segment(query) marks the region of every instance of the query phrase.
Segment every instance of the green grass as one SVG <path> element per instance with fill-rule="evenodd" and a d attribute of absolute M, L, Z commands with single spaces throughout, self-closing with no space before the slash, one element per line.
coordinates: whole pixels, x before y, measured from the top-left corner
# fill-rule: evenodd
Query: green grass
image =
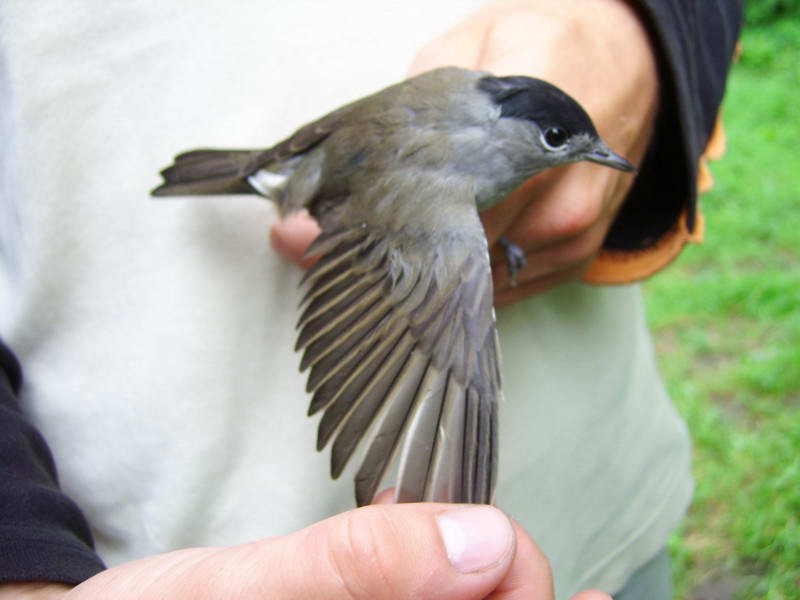
<path fill-rule="evenodd" d="M 675 265 L 646 284 L 648 312 L 659 352 L 660 364 L 673 398 L 690 426 L 695 446 L 694 471 L 697 483 L 695 501 L 682 528 L 672 539 L 677 599 L 692 598 L 699 585 L 720 577 L 736 585 L 738 598 L 800 599 L 800 100 L 800 18 L 792 17 L 744 32 L 744 55 L 731 76 L 723 111 L 728 139 L 728 155 L 711 167 L 717 185 L 701 199 L 707 222 L 705 243 L 686 249 Z"/>

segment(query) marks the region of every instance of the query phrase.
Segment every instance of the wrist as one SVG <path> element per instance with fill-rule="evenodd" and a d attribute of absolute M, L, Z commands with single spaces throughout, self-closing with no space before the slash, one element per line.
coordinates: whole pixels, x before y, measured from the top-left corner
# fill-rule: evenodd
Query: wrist
<path fill-rule="evenodd" d="M 0 600 L 57 600 L 65 597 L 73 586 L 68 584 L 47 582 L 16 582 L 12 583 L 0 583 Z"/>
<path fill-rule="evenodd" d="M 622 148 L 630 147 L 637 161 L 648 146 L 660 96 L 660 81 L 655 49 L 649 32 L 633 0 L 591 0 L 591 10 L 584 10 L 581 16 L 584 31 L 593 35 L 594 48 L 588 48 L 590 60 L 604 63 L 604 76 L 607 82 L 606 92 L 618 94 L 627 99 L 624 108 L 612 103 L 615 113 L 600 119 L 608 130 L 617 133 L 613 142 Z M 597 88 L 590 91 L 594 98 L 587 101 L 589 109 L 598 97 Z M 585 3 L 573 2 L 567 4 L 577 13 L 576 7 Z"/>

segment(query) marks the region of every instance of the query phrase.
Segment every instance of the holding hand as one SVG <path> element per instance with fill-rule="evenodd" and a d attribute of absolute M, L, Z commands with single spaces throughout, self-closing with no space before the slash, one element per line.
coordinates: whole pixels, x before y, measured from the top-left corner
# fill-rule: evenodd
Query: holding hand
<path fill-rule="evenodd" d="M 415 59 L 411 75 L 447 64 L 488 71 L 498 75 L 521 74 L 542 78 L 558 86 L 580 102 L 592 118 L 601 137 L 617 152 L 638 166 L 648 146 L 658 98 L 658 82 L 655 61 L 646 32 L 634 10 L 623 0 L 594 0 L 574 3 L 555 0 L 498 0 L 488 4 L 452 30 L 427 45 Z M 632 175 L 586 163 L 579 163 L 538 174 L 503 202 L 481 214 L 493 254 L 496 305 L 503 306 L 578 277 L 589 267 L 633 182 Z M 273 246 L 301 265 L 303 252 L 320 230 L 308 215 L 296 215 L 274 226 L 272 233 Z M 528 266 L 516 274 L 517 287 L 510 286 L 504 253 L 496 242 L 503 235 L 525 250 Z"/>
<path fill-rule="evenodd" d="M 557 0 L 501 0 L 490 3 L 454 29 L 425 47 L 414 62 L 413 73 L 448 64 L 489 71 L 497 75 L 520 74 L 538 77 L 557 85 L 581 103 L 593 119 L 600 135 L 612 149 L 638 166 L 649 143 L 658 97 L 658 80 L 655 62 L 647 34 L 636 13 L 625 0 L 595 0 L 580 2 L 565 2 Z M 493 253 L 496 304 L 500 307 L 578 277 L 591 265 L 633 181 L 632 175 L 583 162 L 537 174 L 510 197 L 481 215 Z M 504 253 L 495 244 L 500 236 L 505 236 L 526 251 L 528 266 L 515 275 L 519 286 L 511 287 L 507 275 Z"/>
<path fill-rule="evenodd" d="M 170 598 L 174 600 L 326 598 L 331 600 L 425 598 L 441 600 L 552 600 L 552 581 L 546 559 L 527 534 L 496 508 L 485 506 L 461 506 L 434 504 L 373 505 L 344 513 L 290 535 L 227 548 L 195 548 L 155 556 L 114 567 L 71 589 L 60 585 L 17 584 L 0 588 L 0 598 L 66 600 Z M 599 592 L 582 592 L 574 600 L 609 600 L 608 596 Z"/>

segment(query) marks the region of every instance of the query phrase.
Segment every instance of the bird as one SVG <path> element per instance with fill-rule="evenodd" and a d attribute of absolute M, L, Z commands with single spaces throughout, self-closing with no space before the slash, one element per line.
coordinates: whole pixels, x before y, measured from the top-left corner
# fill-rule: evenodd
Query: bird
<path fill-rule="evenodd" d="M 410 78 L 337 109 L 300 129 L 283 141 L 267 149 L 245 150 L 198 149 L 179 154 L 161 174 L 164 182 L 151 193 L 155 196 L 254 194 L 273 200 L 283 216 L 305 209 L 319 222 L 321 232 L 306 253 L 319 259 L 302 277 L 307 290 L 300 303 L 296 351 L 301 351 L 300 371 L 308 371 L 306 391 L 312 396 L 308 414 L 323 413 L 317 429 L 317 451 L 331 442 L 331 477 L 338 478 L 352 457 L 359 452 L 362 460 L 354 479 L 357 506 L 372 503 L 383 481 L 392 472 L 395 500 L 492 504 L 498 469 L 498 409 L 502 396 L 501 358 L 494 307 L 489 248 L 478 214 L 502 200 L 534 174 L 562 164 L 586 161 L 633 173 L 635 166 L 607 147 L 583 106 L 554 84 L 524 75 L 504 76 L 456 67 L 442 67 Z M 504 239 L 511 273 L 524 265 L 524 252 Z"/>

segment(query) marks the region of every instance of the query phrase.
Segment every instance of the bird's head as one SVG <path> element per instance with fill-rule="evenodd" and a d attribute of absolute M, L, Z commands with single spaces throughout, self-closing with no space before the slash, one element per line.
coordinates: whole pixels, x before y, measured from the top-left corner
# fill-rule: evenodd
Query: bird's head
<path fill-rule="evenodd" d="M 599 136 L 589 116 L 580 104 L 559 88 L 545 81 L 525 76 L 509 76 L 505 77 L 485 76 L 478 81 L 478 88 L 489 96 L 499 110 L 499 120 L 513 125 L 508 128 L 509 135 L 525 138 L 533 169 L 537 171 L 572 162 L 589 161 L 623 171 L 632 172 L 636 169 L 631 163 L 611 150 Z"/>

